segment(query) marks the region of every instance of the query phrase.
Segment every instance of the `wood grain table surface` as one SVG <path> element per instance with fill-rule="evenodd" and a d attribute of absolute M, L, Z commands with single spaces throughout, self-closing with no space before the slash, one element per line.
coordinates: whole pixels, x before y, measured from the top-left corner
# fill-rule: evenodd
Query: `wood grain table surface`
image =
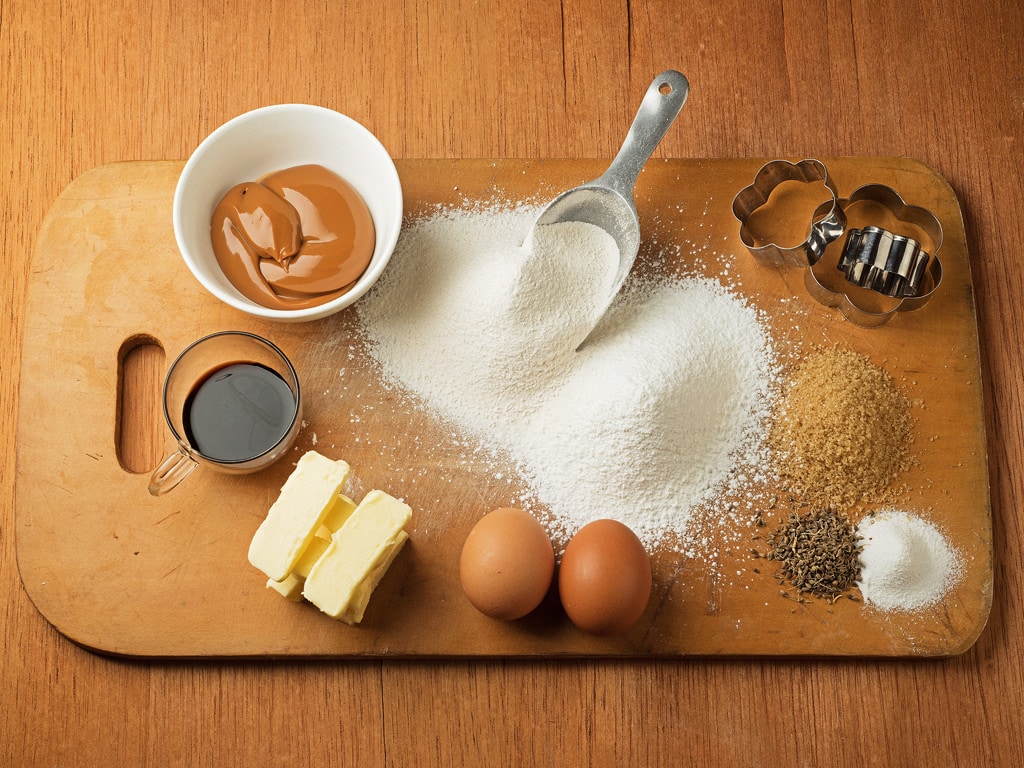
<path fill-rule="evenodd" d="M 14 0 L 0 3 L 0 172 L 4 260 L 0 280 L 0 582 L 2 601 L 0 684 L 0 766 L 450 765 L 1011 766 L 1024 762 L 1024 531 L 1024 355 L 1024 279 L 1011 260 L 1020 253 L 1024 120 L 1024 13 L 1018 0 L 631 0 L 270 1 Z M 240 112 L 276 102 L 313 102 L 350 114 L 373 131 L 396 158 L 611 158 L 651 77 L 669 67 L 688 74 L 692 96 L 655 157 L 787 157 L 905 155 L 928 163 L 950 182 L 962 205 L 975 286 L 982 350 L 994 530 L 995 596 L 988 625 L 971 650 L 951 659 L 926 661 L 741 659 L 516 661 L 154 662 L 112 659 L 87 652 L 59 635 L 36 610 L 21 585 L 13 530 L 20 355 L 29 260 L 42 217 L 62 189 L 87 169 L 119 160 L 184 159 L 209 131 Z M 61 430 L 61 407 L 54 407 L 51 429 Z"/>

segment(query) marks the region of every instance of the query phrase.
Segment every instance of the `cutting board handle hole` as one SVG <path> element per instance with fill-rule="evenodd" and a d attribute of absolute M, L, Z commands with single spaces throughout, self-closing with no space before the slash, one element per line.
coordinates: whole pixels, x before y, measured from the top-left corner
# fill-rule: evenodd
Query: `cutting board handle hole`
<path fill-rule="evenodd" d="M 166 354 L 162 344 L 154 337 L 147 334 L 137 334 L 125 339 L 118 351 L 117 408 L 115 419 L 115 440 L 118 462 L 125 471 L 135 474 L 148 474 L 162 461 L 165 448 L 165 430 L 161 401 Z"/>

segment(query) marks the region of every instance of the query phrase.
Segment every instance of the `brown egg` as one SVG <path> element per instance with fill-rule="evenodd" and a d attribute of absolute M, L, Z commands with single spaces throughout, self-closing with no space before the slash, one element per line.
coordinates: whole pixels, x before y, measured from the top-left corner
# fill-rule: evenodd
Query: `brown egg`
<path fill-rule="evenodd" d="M 601 519 L 590 523 L 581 528 L 567 545 L 560 564 L 558 580 L 561 602 L 569 618 L 577 627 L 593 635 L 604 636 L 624 633 L 640 619 L 649 601 L 652 585 L 652 571 L 649 557 L 642 543 L 629 527 L 615 520 Z"/>
<path fill-rule="evenodd" d="M 521 509 L 501 508 L 489 513 L 479 520 L 470 532 L 463 546 L 460 561 L 460 578 L 463 590 L 470 602 L 482 613 L 498 619 L 511 620 L 523 617 L 538 606 L 550 588 L 554 571 L 554 552 L 548 534 L 536 518 Z"/>

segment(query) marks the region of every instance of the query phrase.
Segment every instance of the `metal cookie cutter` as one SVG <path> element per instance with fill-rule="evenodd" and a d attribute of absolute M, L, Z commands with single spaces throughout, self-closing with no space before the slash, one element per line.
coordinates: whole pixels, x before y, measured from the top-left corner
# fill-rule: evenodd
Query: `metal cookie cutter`
<path fill-rule="evenodd" d="M 838 266 L 850 282 L 890 297 L 916 296 L 930 256 L 916 240 L 875 226 L 867 226 L 849 231 Z"/>
<path fill-rule="evenodd" d="M 941 224 L 931 212 L 923 208 L 906 204 L 897 192 L 882 184 L 869 184 L 859 188 L 840 204 L 847 212 L 858 202 L 870 202 L 886 208 L 896 221 L 913 225 L 920 229 L 931 242 L 933 253 L 926 252 L 917 240 L 873 225 L 850 230 L 836 266 L 849 283 L 893 299 L 896 303 L 885 309 L 874 309 L 859 303 L 849 292 L 832 290 L 823 283 L 819 272 L 827 266 L 823 263 L 808 269 L 805 275 L 805 284 L 810 294 L 821 303 L 838 308 L 848 320 L 865 327 L 877 327 L 889 321 L 896 312 L 912 311 L 923 307 L 934 294 L 942 280 L 942 267 L 937 255 L 942 243 L 943 235 Z"/>
<path fill-rule="evenodd" d="M 814 159 L 806 159 L 797 163 L 781 160 L 770 161 L 761 167 L 751 185 L 744 188 L 734 197 L 733 214 L 740 223 L 741 240 L 755 258 L 765 266 L 778 266 L 787 263 L 800 267 L 810 267 L 820 260 L 828 245 L 842 235 L 846 225 L 846 221 L 837 192 L 824 164 Z M 748 220 L 755 211 L 766 204 L 774 189 L 787 180 L 808 183 L 822 182 L 831 194 L 831 202 L 826 202 L 816 210 L 809 225 L 808 235 L 803 242 L 793 247 L 784 247 L 772 242 L 757 245 L 758 239 L 748 226 Z"/>

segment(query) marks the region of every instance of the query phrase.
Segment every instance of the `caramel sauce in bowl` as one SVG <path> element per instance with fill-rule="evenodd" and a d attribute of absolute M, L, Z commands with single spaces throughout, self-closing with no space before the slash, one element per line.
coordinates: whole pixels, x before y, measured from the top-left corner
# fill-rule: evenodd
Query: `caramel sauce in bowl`
<path fill-rule="evenodd" d="M 246 297 L 269 308 L 291 310 L 318 306 L 340 297 L 351 290 L 370 263 L 375 243 L 373 220 L 367 205 L 350 184 L 333 172 L 315 163 L 284 169 L 232 187 L 215 207 L 211 223 L 211 235 L 218 264 L 231 283 Z"/>
<path fill-rule="evenodd" d="M 352 118 L 319 106 L 284 103 L 255 110 L 232 119 L 208 135 L 186 162 L 174 194 L 173 221 L 177 244 L 188 269 L 209 292 L 231 306 L 252 315 L 279 321 L 303 321 L 324 317 L 345 308 L 369 290 L 386 266 L 399 236 L 403 212 L 402 187 L 392 159 L 376 137 Z"/>

